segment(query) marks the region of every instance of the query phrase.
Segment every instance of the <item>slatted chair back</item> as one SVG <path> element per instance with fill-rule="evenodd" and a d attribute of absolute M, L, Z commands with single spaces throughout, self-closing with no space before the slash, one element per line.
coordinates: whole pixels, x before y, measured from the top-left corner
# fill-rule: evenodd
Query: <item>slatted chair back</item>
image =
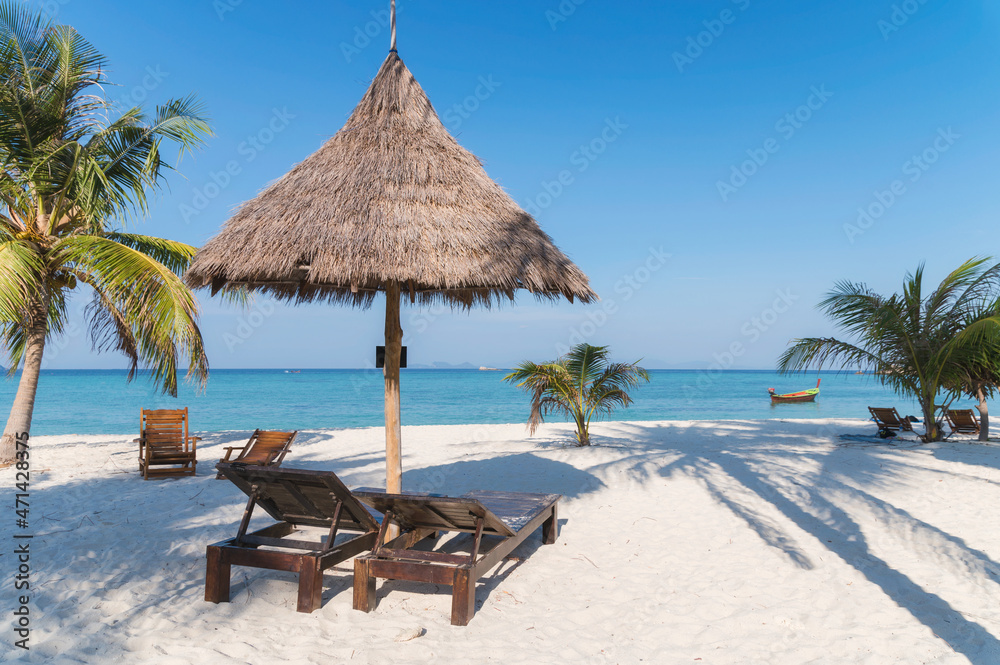
<path fill-rule="evenodd" d="M 980 431 L 980 423 L 976 418 L 974 412 L 970 409 L 962 410 L 946 410 L 946 418 L 953 433 L 968 434 L 978 434 Z"/>
<path fill-rule="evenodd" d="M 244 450 L 234 461 L 242 462 L 251 465 L 280 465 L 285 455 L 288 451 L 298 432 L 270 431 L 265 431 L 257 429 L 254 433 Z"/>
<path fill-rule="evenodd" d="M 144 479 L 148 480 L 153 477 L 196 475 L 197 453 L 196 447 L 200 438 L 189 434 L 188 408 L 172 410 L 152 410 L 142 409 L 140 417 L 140 437 L 134 441 L 139 444 L 139 469 Z"/>
<path fill-rule="evenodd" d="M 262 466 L 273 465 L 280 465 L 297 435 L 298 431 L 287 432 L 283 431 L 269 431 L 257 429 L 252 435 L 237 457 L 231 460 L 227 458 L 221 461 L 241 462 L 245 464 Z"/>
<path fill-rule="evenodd" d="M 283 469 L 273 466 L 251 466 L 240 463 L 229 463 L 221 462 L 216 465 L 217 470 L 250 497 L 256 496 L 256 503 L 277 521 L 291 524 L 331 528 L 336 517 L 338 501 L 342 507 L 340 511 L 340 528 L 349 530 L 372 531 L 379 530 L 378 522 L 333 472 L 292 469 Z"/>
<path fill-rule="evenodd" d="M 880 428 L 884 428 L 892 430 L 913 431 L 911 423 L 908 419 L 901 418 L 895 408 L 878 408 L 868 407 L 872 418 Z"/>
<path fill-rule="evenodd" d="M 188 408 L 172 410 L 141 410 L 141 434 L 144 444 L 152 448 L 154 457 L 159 453 L 182 453 L 187 451 L 188 435 Z"/>
<path fill-rule="evenodd" d="M 483 518 L 483 534 L 509 537 L 515 535 L 515 531 L 508 527 L 505 522 L 477 499 L 470 497 L 451 497 L 415 494 L 388 494 L 372 490 L 355 490 L 354 495 L 360 500 L 381 513 L 388 514 L 405 529 L 426 529 L 475 533 L 477 529 L 477 518 Z"/>

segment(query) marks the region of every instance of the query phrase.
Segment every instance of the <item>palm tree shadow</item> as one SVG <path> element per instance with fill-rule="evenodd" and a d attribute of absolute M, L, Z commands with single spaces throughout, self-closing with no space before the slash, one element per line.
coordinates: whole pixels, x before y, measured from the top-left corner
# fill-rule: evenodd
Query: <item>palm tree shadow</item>
<path fill-rule="evenodd" d="M 776 451 L 770 441 L 800 441 L 803 434 L 831 434 L 803 429 L 816 425 L 784 423 L 780 432 L 772 426 L 764 434 L 760 424 L 736 422 L 719 427 L 720 447 L 702 437 L 686 442 L 688 429 L 696 432 L 707 424 L 641 428 L 621 427 L 623 444 L 632 452 L 618 460 L 587 468 L 597 478 L 605 473 L 628 474 L 634 482 L 645 484 L 681 475 L 699 480 L 710 496 L 740 519 L 764 541 L 805 571 L 814 567 L 807 553 L 779 522 L 765 514 L 771 511 L 795 525 L 848 565 L 854 568 L 898 605 L 975 665 L 994 665 L 1000 655 L 1000 641 L 978 622 L 971 620 L 937 594 L 927 590 L 875 554 L 859 523 L 829 497 L 837 495 L 849 496 L 898 531 L 908 530 L 933 541 L 935 552 L 944 552 L 944 565 L 958 565 L 993 583 L 1000 583 L 1000 565 L 983 552 L 969 547 L 963 540 L 945 532 L 872 495 L 858 486 L 879 486 L 912 467 L 880 458 L 877 464 L 851 466 L 850 477 L 837 479 L 844 469 L 831 469 L 831 463 L 841 454 L 883 455 L 885 448 L 800 450 Z M 822 485 L 798 478 L 794 467 L 775 469 L 784 459 L 798 461 L 805 455 L 818 462 L 813 477 L 822 479 Z M 954 454 L 944 447 L 933 454 L 947 460 Z M 761 441 L 770 442 L 757 450 Z"/>
<path fill-rule="evenodd" d="M 704 459 L 690 475 L 701 479 L 711 497 L 727 508 L 746 523 L 764 542 L 786 555 L 795 565 L 806 570 L 814 569 L 814 565 L 804 550 L 796 544 L 795 540 L 775 523 L 749 505 L 734 498 L 726 488 L 713 473 L 700 473 L 701 468 L 709 468 L 708 461 Z"/>
<path fill-rule="evenodd" d="M 766 474 L 754 469 L 742 454 L 721 451 L 710 460 L 689 454 L 661 470 L 664 478 L 682 472 L 702 480 L 711 495 L 745 522 L 768 544 L 781 551 L 803 569 L 813 567 L 808 558 L 789 536 L 751 507 L 746 499 L 740 500 L 738 494 L 747 494 L 774 507 L 786 518 L 878 587 L 898 605 L 931 630 L 955 651 L 964 655 L 975 665 L 993 665 L 1000 653 L 1000 641 L 979 623 L 969 619 L 938 595 L 924 588 L 874 554 L 860 525 L 846 512 L 825 496 L 825 491 L 846 491 L 866 502 L 870 508 L 948 544 L 952 549 L 996 583 L 1000 566 L 984 553 L 970 548 L 962 541 L 861 490 L 832 480 L 821 470 L 816 474 L 834 486 L 825 488 L 795 481 L 798 496 L 794 500 Z M 720 474 L 738 483 L 736 491 L 721 481 Z"/>

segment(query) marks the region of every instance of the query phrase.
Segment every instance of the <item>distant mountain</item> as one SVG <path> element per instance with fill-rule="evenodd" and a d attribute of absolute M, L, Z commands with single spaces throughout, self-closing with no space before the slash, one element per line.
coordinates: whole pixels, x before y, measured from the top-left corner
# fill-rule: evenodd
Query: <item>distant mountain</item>
<path fill-rule="evenodd" d="M 471 369 L 475 370 L 480 367 L 467 362 L 458 364 L 454 364 L 440 361 L 438 361 L 429 365 L 423 364 L 416 364 L 410 365 L 411 368 L 416 369 L 444 369 L 448 370 L 463 369 Z"/>
<path fill-rule="evenodd" d="M 698 361 L 693 361 L 677 363 L 666 363 L 660 367 L 671 369 L 703 370 L 713 365 L 712 361 L 706 360 L 702 360 Z"/>
<path fill-rule="evenodd" d="M 659 358 L 644 357 L 639 361 L 639 365 L 646 369 L 671 369 L 676 367 L 676 364 L 674 364 Z"/>

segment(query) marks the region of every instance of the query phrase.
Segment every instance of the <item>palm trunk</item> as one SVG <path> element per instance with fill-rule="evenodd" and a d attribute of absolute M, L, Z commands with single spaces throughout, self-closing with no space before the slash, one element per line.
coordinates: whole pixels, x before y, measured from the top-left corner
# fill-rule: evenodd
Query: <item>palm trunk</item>
<path fill-rule="evenodd" d="M 989 438 L 989 424 L 988 405 L 982 389 L 977 389 L 977 397 L 980 402 L 976 405 L 980 415 L 980 424 L 979 441 L 983 442 L 987 442 Z"/>
<path fill-rule="evenodd" d="M 24 361 L 20 380 L 13 404 L 0 444 L 0 467 L 10 466 L 15 460 L 16 439 L 20 434 L 22 439 L 29 434 L 43 355 L 47 331 L 48 294 L 43 294 L 40 298 L 30 303 L 26 323 L 27 331 Z"/>
<path fill-rule="evenodd" d="M 578 445 L 582 447 L 590 445 L 589 434 L 589 427 L 582 414 L 578 414 L 574 416 L 576 421 L 577 431 Z"/>
<path fill-rule="evenodd" d="M 581 382 L 578 388 L 579 391 L 575 408 L 574 418 L 576 422 L 577 432 L 578 446 L 582 447 L 590 445 L 588 423 L 586 423 L 583 400 L 584 398 L 585 384 L 581 378 Z"/>
<path fill-rule="evenodd" d="M 940 433 L 936 419 L 936 410 L 933 396 L 928 400 L 921 400 L 921 406 L 925 422 L 925 433 L 924 440 L 929 443 L 940 439 Z"/>

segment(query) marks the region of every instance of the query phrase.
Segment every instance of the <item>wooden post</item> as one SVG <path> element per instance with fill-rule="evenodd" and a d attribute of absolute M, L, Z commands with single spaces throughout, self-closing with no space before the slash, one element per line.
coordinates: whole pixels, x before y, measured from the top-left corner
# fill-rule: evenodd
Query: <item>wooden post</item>
<path fill-rule="evenodd" d="M 322 604 L 323 572 L 319 557 L 309 555 L 300 557 L 299 583 L 298 587 L 297 612 L 310 613 L 319 608 Z"/>
<path fill-rule="evenodd" d="M 390 282 L 386 288 L 385 359 L 384 366 L 385 388 L 386 471 L 386 491 L 390 493 L 401 493 L 401 431 L 400 408 L 400 365 L 402 341 L 402 331 L 400 321 L 400 298 L 401 292 L 399 283 Z"/>
<path fill-rule="evenodd" d="M 558 534 L 558 522 L 557 505 L 553 505 L 551 516 L 542 523 L 542 540 L 543 544 L 555 544 Z"/>
<path fill-rule="evenodd" d="M 353 587 L 353 606 L 355 610 L 370 612 L 375 609 L 376 601 L 376 579 L 370 572 L 370 558 L 363 556 L 355 559 L 355 573 Z"/>
<path fill-rule="evenodd" d="M 451 624 L 457 626 L 467 626 L 475 613 L 475 590 L 476 580 L 472 574 L 471 567 L 464 566 L 454 570 Z"/>
<path fill-rule="evenodd" d="M 205 600 L 212 603 L 229 602 L 230 595 L 231 564 L 226 560 L 220 547 L 216 546 L 207 546 Z"/>

